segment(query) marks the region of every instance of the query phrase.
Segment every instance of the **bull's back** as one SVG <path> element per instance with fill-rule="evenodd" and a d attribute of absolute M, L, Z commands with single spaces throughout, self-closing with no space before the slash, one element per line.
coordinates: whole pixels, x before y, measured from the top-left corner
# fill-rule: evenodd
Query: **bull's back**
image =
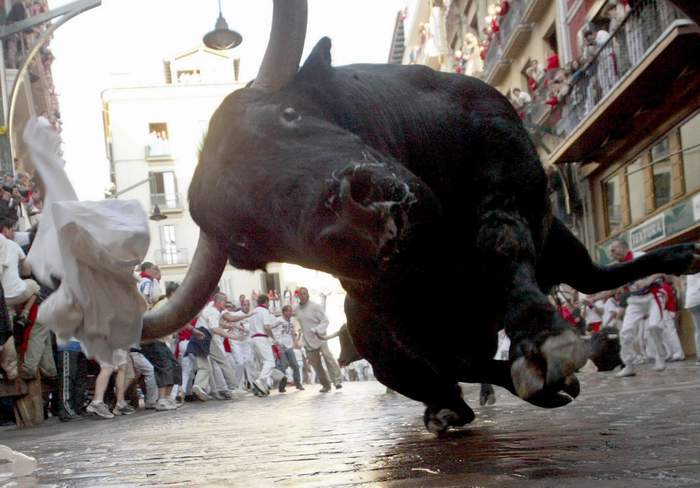
<path fill-rule="evenodd" d="M 538 220 L 546 210 L 545 198 L 546 182 L 544 172 L 534 147 L 517 114 L 507 99 L 492 87 L 477 79 L 461 75 L 438 72 L 423 66 L 375 65 L 351 65 L 334 69 L 334 101 L 330 102 L 336 109 L 337 122 L 358 135 L 374 147 L 393 156 L 426 182 L 449 208 L 458 209 L 464 218 L 464 210 L 478 208 L 485 198 L 513 197 L 529 219 Z M 539 193 L 542 199 L 532 198 Z"/>

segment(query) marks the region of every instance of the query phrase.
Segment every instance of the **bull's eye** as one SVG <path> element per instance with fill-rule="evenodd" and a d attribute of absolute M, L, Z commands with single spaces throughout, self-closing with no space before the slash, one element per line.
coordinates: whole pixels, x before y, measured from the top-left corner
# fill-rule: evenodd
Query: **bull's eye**
<path fill-rule="evenodd" d="M 288 107 L 284 109 L 282 113 L 282 117 L 284 121 L 289 123 L 297 121 L 301 119 L 301 114 L 300 114 L 292 108 Z"/>

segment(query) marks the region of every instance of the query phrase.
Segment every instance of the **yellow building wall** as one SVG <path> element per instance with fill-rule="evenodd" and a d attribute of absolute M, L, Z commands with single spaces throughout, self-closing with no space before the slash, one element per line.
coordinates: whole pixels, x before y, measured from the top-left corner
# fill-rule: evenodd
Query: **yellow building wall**
<path fill-rule="evenodd" d="M 527 83 L 525 78 L 522 73 L 529 59 L 537 59 L 545 67 L 548 46 L 543 39 L 549 30 L 556 22 L 556 2 L 550 1 L 546 10 L 539 19 L 535 22 L 527 44 L 514 59 L 507 74 L 500 83 L 496 87 L 501 93 L 507 94 L 511 88 L 518 87 L 527 92 Z M 560 46 L 560 63 L 562 63 L 562 53 L 563 46 Z"/>

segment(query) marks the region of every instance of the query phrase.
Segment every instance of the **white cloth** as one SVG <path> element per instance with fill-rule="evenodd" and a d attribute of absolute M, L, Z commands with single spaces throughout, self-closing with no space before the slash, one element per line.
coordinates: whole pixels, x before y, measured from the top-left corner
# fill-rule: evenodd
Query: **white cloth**
<path fill-rule="evenodd" d="M 267 331 L 265 326 L 271 326 L 275 320 L 274 316 L 270 313 L 268 309 L 263 307 L 256 307 L 254 310 L 254 315 L 249 318 L 249 324 L 251 337 L 257 334 L 263 334 L 267 335 Z"/>
<path fill-rule="evenodd" d="M 61 280 L 61 285 L 39 308 L 38 321 L 48 324 L 62 341 L 74 336 L 82 343 L 88 355 L 107 361 L 111 360 L 113 351 L 139 342 L 142 328 L 142 315 L 147 307 L 137 288 L 132 273 L 134 266 L 143 261 L 150 243 L 147 217 L 137 201 L 108 200 L 97 202 L 80 202 L 63 168 L 63 161 L 56 155 L 61 142 L 57 133 L 32 119 L 27 124 L 23 136 L 33 163 L 46 189 L 46 198 L 40 226 L 27 260 L 40 283 L 53 286 L 52 276 Z"/>
<path fill-rule="evenodd" d="M 602 317 L 601 315 L 604 311 L 604 304 L 602 300 L 598 300 L 590 304 L 585 304 L 585 322 L 587 325 L 602 322 Z"/>
<path fill-rule="evenodd" d="M 20 246 L 15 242 L 0 234 L 0 271 L 1 281 L 5 297 L 7 299 L 18 297 L 24 293 L 27 287 L 26 282 L 20 277 L 19 266 L 20 261 L 26 257 Z"/>
<path fill-rule="evenodd" d="M 656 347 L 655 352 L 665 359 L 666 353 L 663 343 L 663 331 L 662 312 L 656 302 L 652 294 L 646 294 L 641 296 L 631 296 L 628 298 L 627 305 L 621 331 L 621 358 L 625 364 L 634 364 L 635 357 L 634 344 L 638 338 L 641 327 L 646 326 L 646 332 L 650 340 L 654 341 Z"/>

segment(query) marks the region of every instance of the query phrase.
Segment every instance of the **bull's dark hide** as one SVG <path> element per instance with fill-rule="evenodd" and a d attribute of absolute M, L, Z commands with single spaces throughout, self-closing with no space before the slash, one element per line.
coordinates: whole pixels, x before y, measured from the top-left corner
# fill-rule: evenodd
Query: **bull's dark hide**
<path fill-rule="evenodd" d="M 620 347 L 619 330 L 615 328 L 611 327 L 602 329 L 598 332 L 593 334 L 591 338 L 591 354 L 590 358 L 599 371 L 610 371 L 623 364 L 620 355 Z"/>
<path fill-rule="evenodd" d="M 421 66 L 362 65 L 331 68 L 329 39 L 322 38 L 296 76 L 279 91 L 264 91 L 253 86 L 231 94 L 213 115 L 189 192 L 190 212 L 209 240 L 226 247 L 231 263 L 239 269 L 262 269 L 270 262 L 291 262 L 337 275 L 348 293 L 345 306 L 349 332 L 359 353 L 371 362 L 377 378 L 392 389 L 426 404 L 426 425 L 435 433 L 471 421 L 475 415 L 463 400 L 457 381 L 498 384 L 537 406 L 563 406 L 580 392 L 574 373 L 587 359 L 587 349 L 549 303 L 545 293 L 555 284 L 566 283 L 585 293 L 613 288 L 654 272 L 681 273 L 699 269 L 694 245 L 682 245 L 650 253 L 631 263 L 601 268 L 593 264 L 584 246 L 550 212 L 543 167 L 517 113 L 506 98 L 482 81 L 460 75 L 443 73 Z M 494 361 L 498 330 L 504 326 L 512 342 L 511 361 Z"/>

